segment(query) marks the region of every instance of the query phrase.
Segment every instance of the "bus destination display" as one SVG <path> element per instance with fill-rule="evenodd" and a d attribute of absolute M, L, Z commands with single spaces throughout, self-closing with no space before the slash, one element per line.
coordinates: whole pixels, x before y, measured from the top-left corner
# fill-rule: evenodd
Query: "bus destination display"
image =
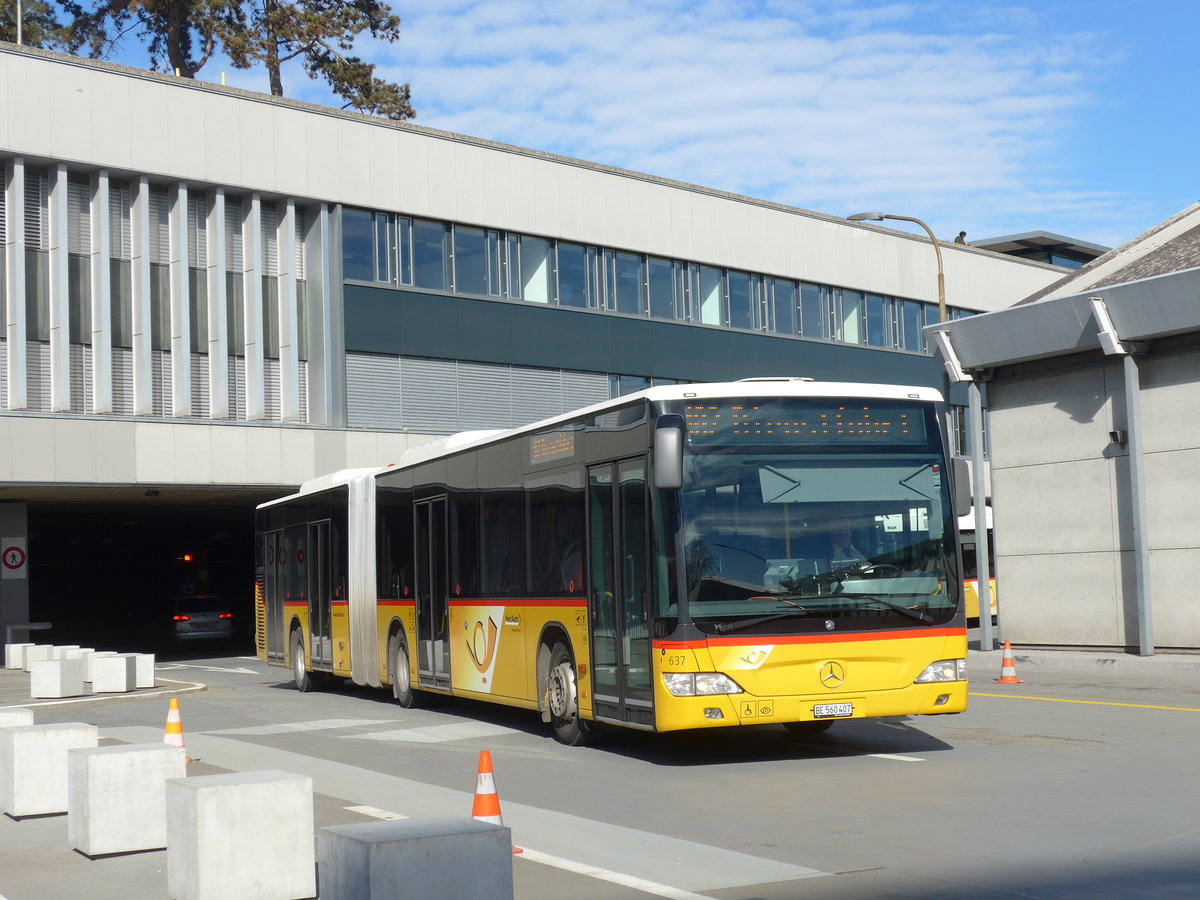
<path fill-rule="evenodd" d="M 529 438 L 529 464 L 535 465 L 572 457 L 575 452 L 575 431 L 560 431 L 534 435 Z"/>
<path fill-rule="evenodd" d="M 920 405 L 884 401 L 848 400 L 746 403 L 737 401 L 710 400 L 706 402 L 684 405 L 684 414 L 689 444 L 695 445 L 764 444 L 826 444 L 901 443 L 924 444 L 928 438 L 924 412 Z"/>

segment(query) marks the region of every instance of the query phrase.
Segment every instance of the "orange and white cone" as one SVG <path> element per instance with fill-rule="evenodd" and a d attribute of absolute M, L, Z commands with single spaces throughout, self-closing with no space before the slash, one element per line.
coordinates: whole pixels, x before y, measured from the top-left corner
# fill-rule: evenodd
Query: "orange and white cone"
<path fill-rule="evenodd" d="M 1020 684 L 1025 682 L 1017 677 L 1010 642 L 1006 640 L 1004 645 L 1001 674 L 1000 678 L 995 680 L 994 683 L 999 684 Z"/>
<path fill-rule="evenodd" d="M 503 824 L 499 800 L 496 788 L 490 751 L 481 749 L 478 766 L 477 783 L 472 810 L 472 818 L 476 820 L 502 826 Z M 522 852 L 520 848 L 512 847 L 514 854 Z"/>
<path fill-rule="evenodd" d="M 171 698 L 164 734 L 164 743 L 185 749 L 179 702 L 177 698 Z M 190 757 L 186 761 L 191 762 Z"/>

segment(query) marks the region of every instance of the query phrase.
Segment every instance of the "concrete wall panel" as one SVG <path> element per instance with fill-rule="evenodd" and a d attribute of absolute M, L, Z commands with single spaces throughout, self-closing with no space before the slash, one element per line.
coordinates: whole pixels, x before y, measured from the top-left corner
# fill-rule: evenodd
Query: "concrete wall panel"
<path fill-rule="evenodd" d="M 242 157 L 240 150 L 242 134 L 242 121 L 239 112 L 240 103 L 234 98 L 216 94 L 205 94 L 202 112 L 206 132 L 204 170 L 204 177 L 213 184 L 239 188 L 247 187 Z M 215 146 L 212 135 L 221 135 L 221 146 Z"/>
<path fill-rule="evenodd" d="M 1113 551 L 1117 548 L 1114 521 L 1114 501 L 1110 462 L 1101 459 L 1076 462 L 993 470 L 994 510 L 997 551 L 1006 555 Z"/>
<path fill-rule="evenodd" d="M 310 186 L 308 175 L 312 165 L 309 158 L 310 150 L 319 157 L 326 155 L 323 147 L 310 145 L 305 120 L 310 117 L 303 116 L 290 109 L 275 109 L 269 118 L 274 132 L 277 155 L 274 175 L 276 187 L 286 194 L 307 194 Z M 331 166 L 318 166 L 319 171 L 329 172 Z"/>
<path fill-rule="evenodd" d="M 339 121 L 333 117 L 323 116 L 302 116 L 301 128 L 307 149 L 307 159 L 308 165 L 303 174 L 303 183 L 297 195 L 328 199 L 338 180 L 337 174 L 342 166 L 339 150 Z"/>
<path fill-rule="evenodd" d="M 92 98 L 89 94 L 93 83 L 86 70 L 71 67 L 51 66 L 48 72 L 50 79 L 49 91 L 51 96 L 58 98 L 58 110 L 55 116 L 49 117 L 51 151 L 55 157 L 67 160 L 88 159 L 93 157 L 92 129 L 79 127 L 81 123 L 89 121 Z"/>
<path fill-rule="evenodd" d="M 1110 443 L 1108 433 L 1113 427 L 1112 403 L 1102 369 L 1094 369 L 1049 377 L 1025 380 L 992 387 L 989 392 L 992 455 L 994 468 L 1020 467 L 1050 462 L 1095 459 L 1102 457 Z"/>
<path fill-rule="evenodd" d="M 455 207 L 456 212 L 453 218 L 464 223 L 487 226 L 491 224 L 487 214 L 490 204 L 487 199 L 499 187 L 484 183 L 482 158 L 485 153 L 478 147 L 466 144 L 457 144 L 448 156 L 454 175 Z"/>
<path fill-rule="evenodd" d="M 259 104 L 240 104 L 238 110 L 238 120 L 240 131 L 239 142 L 235 150 L 241 157 L 241 170 L 247 184 L 264 193 L 277 190 L 278 186 L 275 167 L 277 150 L 270 109 Z M 209 135 L 210 142 L 213 136 Z"/>
<path fill-rule="evenodd" d="M 1142 391 L 1141 399 L 1145 447 L 1148 452 L 1200 448 L 1200 416 L 1196 415 L 1196 386 L 1200 381 L 1200 354 L 1189 353 L 1148 360 L 1141 363 L 1140 376 Z"/>
<path fill-rule="evenodd" d="M 205 94 L 197 91 L 185 90 L 171 92 L 170 101 L 166 103 L 166 133 L 162 136 L 169 152 L 169 167 L 166 171 L 173 173 L 188 173 L 186 177 L 194 178 L 205 171 L 207 127 L 205 121 Z M 163 110 L 159 110 L 160 132 L 162 128 Z M 160 92 L 165 93 L 163 86 L 157 86 Z"/>
<path fill-rule="evenodd" d="M 1016 644 L 1074 645 L 1117 647 L 1125 644 L 1118 593 L 1119 577 L 1116 555 L 1107 553 L 1062 553 L 1015 557 L 998 556 L 997 562 L 1000 590 L 1000 615 L 1005 638 Z"/>
<path fill-rule="evenodd" d="M 1157 550 L 1196 548 L 1200 543 L 1200 532 L 1196 524 L 1200 515 L 1200 448 L 1169 453 L 1164 452 L 1147 454 L 1144 461 L 1147 496 L 1148 529 L 1151 548 Z"/>
<path fill-rule="evenodd" d="M 367 153 L 369 169 L 367 173 L 371 190 L 375 192 L 379 199 L 376 204 L 387 201 L 385 208 L 399 209 L 403 206 L 398 202 L 400 195 L 401 174 L 396 152 L 396 141 L 393 135 L 388 132 L 370 129 L 363 136 L 368 140 Z M 392 205 L 393 197 L 396 202 Z"/>
<path fill-rule="evenodd" d="M 266 427 L 246 428 L 247 482 L 253 484 L 279 484 L 284 483 L 282 476 L 282 430 Z"/>
<path fill-rule="evenodd" d="M 1185 549 L 1152 551 L 1150 555 L 1153 599 L 1152 622 L 1155 646 L 1163 649 L 1178 648 L 1200 648 L 1200 580 L 1196 577 L 1200 569 L 1200 548 L 1193 546 Z"/>
<path fill-rule="evenodd" d="M 169 136 L 164 135 L 164 108 L 168 103 L 168 96 L 159 83 L 134 79 L 129 82 L 128 106 L 130 135 L 148 136 L 136 141 L 131 138 L 130 153 L 130 167 L 140 172 L 152 175 L 170 172 Z"/>

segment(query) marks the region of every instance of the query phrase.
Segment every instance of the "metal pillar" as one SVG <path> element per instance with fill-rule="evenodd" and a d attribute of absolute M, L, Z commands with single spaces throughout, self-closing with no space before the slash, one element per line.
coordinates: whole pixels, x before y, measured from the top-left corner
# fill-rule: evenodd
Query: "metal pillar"
<path fill-rule="evenodd" d="M 1155 654 L 1152 627 L 1150 567 L 1140 399 L 1140 374 L 1137 362 L 1132 354 L 1124 354 L 1123 361 L 1127 430 L 1127 445 L 1129 462 L 1133 529 L 1135 587 L 1138 618 L 1139 655 L 1146 656 Z"/>
<path fill-rule="evenodd" d="M 995 649 L 990 610 L 991 592 L 990 583 L 991 575 L 988 557 L 988 538 L 986 508 L 986 489 L 984 473 L 984 435 L 981 392 L 977 381 L 971 381 L 968 385 L 969 403 L 972 432 L 971 452 L 972 460 L 973 502 L 975 521 L 977 571 L 977 593 L 979 597 L 980 649 L 985 651 Z"/>

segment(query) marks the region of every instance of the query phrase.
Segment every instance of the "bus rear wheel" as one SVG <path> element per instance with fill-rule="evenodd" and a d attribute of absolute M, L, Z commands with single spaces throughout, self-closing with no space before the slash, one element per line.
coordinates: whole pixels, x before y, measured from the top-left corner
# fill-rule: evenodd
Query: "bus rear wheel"
<path fill-rule="evenodd" d="M 572 655 L 565 645 L 558 643 L 552 649 L 548 679 L 548 705 L 555 739 L 567 746 L 581 746 L 587 743 L 589 732 L 587 725 L 580 716 L 578 707 L 576 669 Z"/>
<path fill-rule="evenodd" d="M 404 708 L 412 708 L 416 703 L 416 693 L 412 687 L 410 661 L 406 644 L 402 639 L 393 638 L 389 655 L 391 662 L 391 679 L 393 696 L 399 705 Z"/>
<path fill-rule="evenodd" d="M 298 691 L 302 693 L 314 690 L 315 684 L 312 674 L 307 671 L 305 664 L 305 657 L 303 637 L 302 631 L 298 629 L 293 632 L 292 639 L 292 654 L 291 658 L 294 681 Z"/>

